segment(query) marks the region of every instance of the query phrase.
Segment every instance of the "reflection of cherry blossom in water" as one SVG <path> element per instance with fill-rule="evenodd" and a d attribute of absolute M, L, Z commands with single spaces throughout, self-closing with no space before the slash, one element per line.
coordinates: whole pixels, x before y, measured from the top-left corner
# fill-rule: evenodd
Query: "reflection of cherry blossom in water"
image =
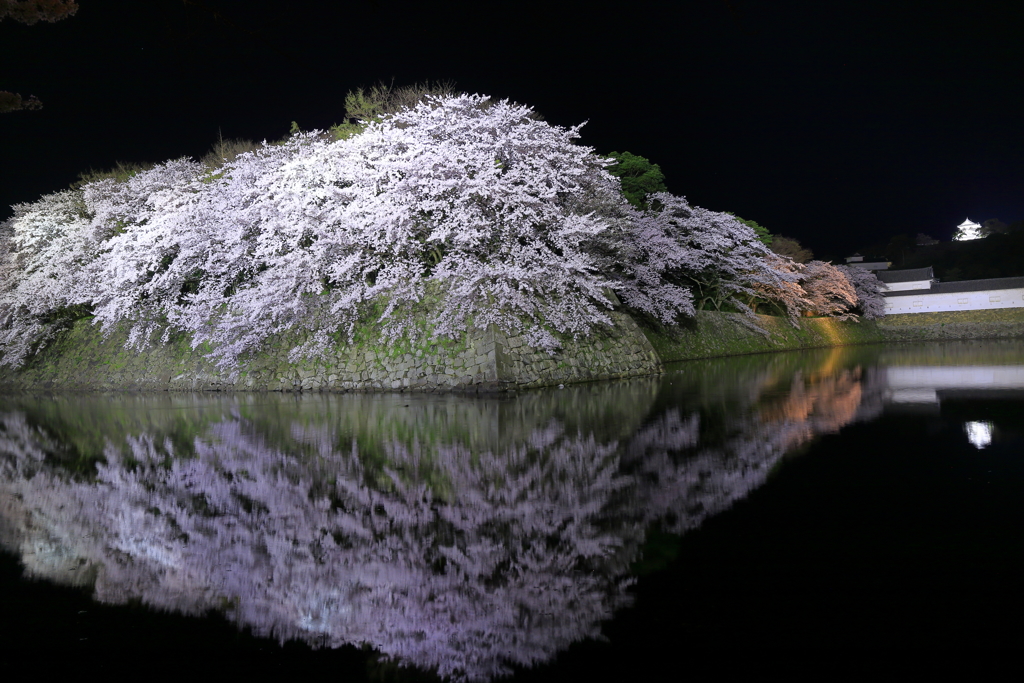
<path fill-rule="evenodd" d="M 44 515 L 51 546 L 62 544 L 96 570 L 96 599 L 117 604 L 137 596 L 154 606 L 196 615 L 217 608 L 258 633 L 331 645 L 366 643 L 388 655 L 458 678 L 483 679 L 507 671 L 506 662 L 526 665 L 548 659 L 577 639 L 598 636 L 600 623 L 628 601 L 626 569 L 643 531 L 636 521 L 621 522 L 607 515 L 604 507 L 629 480 L 619 475 L 614 446 L 601 446 L 588 437 L 566 435 L 557 424 L 534 432 L 528 442 L 498 454 L 470 452 L 459 446 L 441 446 L 428 453 L 393 442 L 388 448 L 388 480 L 370 483 L 357 452 L 340 453 L 325 446 L 305 461 L 266 446 L 247 433 L 243 420 L 218 423 L 208 438 L 197 442 L 195 459 L 174 458 L 170 443 L 158 444 L 146 436 L 130 439 L 127 454 L 111 446 L 95 483 L 68 482 L 43 467 L 44 445 L 22 449 L 17 463 L 5 462 L 5 489 L 11 488 L 13 468 L 37 474 L 19 488 L 34 516 Z M 436 498 L 420 476 L 430 469 L 440 470 L 457 496 L 453 502 Z M 4 415 L 5 452 L 10 453 L 19 433 L 32 444 L 32 431 L 11 414 Z"/>
<path fill-rule="evenodd" d="M 626 447 L 624 458 L 640 489 L 637 499 L 645 508 L 645 523 L 660 521 L 667 530 L 681 533 L 697 527 L 706 518 L 723 511 L 765 482 L 771 469 L 783 455 L 823 433 L 833 433 L 854 421 L 875 418 L 881 411 L 885 377 L 859 369 L 842 370 L 806 380 L 800 372 L 795 375 L 788 391 L 775 402 L 766 402 L 754 391 L 748 398 L 751 405 L 726 417 L 726 437 L 713 442 L 699 437 L 697 413 L 683 419 L 677 409 L 670 409 L 637 432 Z"/>
<path fill-rule="evenodd" d="M 366 644 L 393 658 L 458 679 L 484 680 L 509 671 L 509 666 L 544 662 L 576 640 L 600 635 L 600 623 L 629 602 L 629 564 L 637 558 L 646 527 L 656 522 L 677 533 L 689 530 L 759 487 L 782 454 L 822 431 L 833 431 L 857 416 L 862 376 L 848 372 L 807 381 L 798 377 L 788 393 L 769 405 L 754 404 L 726 418 L 725 436 L 712 440 L 701 435 L 701 417 L 672 408 L 649 420 L 626 441 L 605 443 L 553 420 L 500 450 L 471 449 L 459 443 L 387 438 L 371 456 L 343 438 L 332 421 L 292 422 L 290 439 L 269 439 L 252 421 L 236 416 L 217 421 L 183 456 L 170 441 L 145 434 L 128 437 L 123 447 L 109 444 L 93 481 L 78 480 L 50 463 L 62 446 L 18 412 L 0 413 L 0 540 L 20 552 L 29 574 L 94 587 L 97 600 L 120 604 L 136 597 L 155 607 L 196 615 L 215 609 L 257 633 L 323 645 Z"/>

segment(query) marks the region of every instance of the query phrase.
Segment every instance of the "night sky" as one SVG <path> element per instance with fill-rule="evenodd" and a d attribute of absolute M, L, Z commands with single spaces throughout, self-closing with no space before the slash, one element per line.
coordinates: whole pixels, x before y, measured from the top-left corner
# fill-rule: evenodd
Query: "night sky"
<path fill-rule="evenodd" d="M 302 129 L 323 128 L 341 121 L 345 92 L 382 81 L 405 85 L 428 79 L 454 81 L 459 89 L 530 104 L 551 123 L 566 126 L 588 120 L 580 142 L 601 152 L 630 151 L 661 165 L 670 191 L 711 209 L 733 211 L 778 233 L 796 237 L 822 257 L 837 258 L 898 233 L 924 232 L 945 241 L 963 219 L 1024 220 L 1024 2 L 861 0 L 695 0 L 621 3 L 601 11 L 597 2 L 364 2 L 216 0 L 80 0 L 78 15 L 55 24 L 0 22 L 0 89 L 40 98 L 44 109 L 0 114 L 0 220 L 10 216 L 9 205 L 64 188 L 83 170 L 109 168 L 117 161 L 156 161 L 205 154 L 217 137 L 279 140 L 295 120 Z"/>

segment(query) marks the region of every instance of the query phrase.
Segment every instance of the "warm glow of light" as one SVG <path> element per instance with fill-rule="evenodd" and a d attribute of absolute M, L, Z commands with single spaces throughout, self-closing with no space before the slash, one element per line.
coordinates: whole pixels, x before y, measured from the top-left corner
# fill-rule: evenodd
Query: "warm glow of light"
<path fill-rule="evenodd" d="M 969 441 L 978 449 L 983 449 L 992 443 L 992 423 L 985 421 L 972 421 L 964 424 L 964 428 Z"/>

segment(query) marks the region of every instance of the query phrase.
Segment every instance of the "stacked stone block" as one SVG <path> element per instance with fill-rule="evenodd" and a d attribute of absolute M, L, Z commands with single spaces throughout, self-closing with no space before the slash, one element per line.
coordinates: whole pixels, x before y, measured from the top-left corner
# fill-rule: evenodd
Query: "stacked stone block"
<path fill-rule="evenodd" d="M 528 346 L 519 335 L 510 337 L 493 327 L 471 332 L 457 343 L 428 343 L 402 351 L 386 344 L 340 345 L 327 357 L 315 362 L 289 362 L 289 350 L 305 341 L 304 335 L 278 340 L 248 362 L 235 376 L 218 369 L 199 351 L 191 350 L 186 343 L 157 346 L 140 353 L 124 351 L 122 334 L 103 338 L 97 328 L 82 320 L 61 343 L 53 346 L 21 371 L 0 370 L 0 386 L 17 389 L 83 390 L 268 391 L 308 392 L 325 391 L 505 392 L 525 388 L 650 375 L 661 371 L 661 363 L 652 345 L 628 315 L 612 312 L 613 326 L 585 338 L 564 340 L 564 347 L 554 354 Z"/>

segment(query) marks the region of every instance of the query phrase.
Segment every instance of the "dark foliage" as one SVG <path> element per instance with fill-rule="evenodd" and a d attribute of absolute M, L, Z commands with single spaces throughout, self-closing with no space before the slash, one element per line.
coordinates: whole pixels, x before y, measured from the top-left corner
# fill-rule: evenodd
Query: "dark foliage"
<path fill-rule="evenodd" d="M 646 197 L 651 194 L 667 191 L 664 181 L 664 176 L 658 164 L 653 164 L 646 158 L 626 152 L 611 152 L 608 156 L 619 162 L 607 168 L 611 174 L 619 178 L 621 183 L 623 192 L 629 202 L 638 208 L 647 209 Z"/>
<path fill-rule="evenodd" d="M 991 278 L 1024 276 L 1024 230 L 1018 230 L 1004 234 L 993 234 L 986 238 L 962 242 L 948 242 L 922 247 L 907 253 L 905 261 L 900 267 L 913 268 L 932 266 L 936 277 L 944 281 L 970 280 Z"/>

